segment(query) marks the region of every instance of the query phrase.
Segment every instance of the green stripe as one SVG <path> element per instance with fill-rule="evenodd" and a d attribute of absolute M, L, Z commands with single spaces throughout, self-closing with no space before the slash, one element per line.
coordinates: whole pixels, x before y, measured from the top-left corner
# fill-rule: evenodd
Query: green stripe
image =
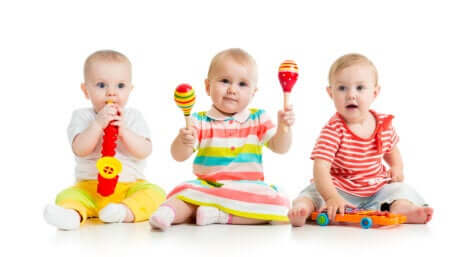
<path fill-rule="evenodd" d="M 166 197 L 166 194 L 164 190 L 158 186 L 150 183 L 148 182 L 140 182 L 136 184 L 129 188 L 128 192 L 127 190 L 126 198 L 139 191 L 150 189 L 155 191 L 160 194 Z"/>
<path fill-rule="evenodd" d="M 266 214 L 260 214 L 254 213 L 235 210 L 228 208 L 225 207 L 215 203 L 210 203 L 202 202 L 192 199 L 186 197 L 178 194 L 177 198 L 188 203 L 200 206 L 208 206 L 218 208 L 218 209 L 230 214 L 240 217 L 256 219 L 260 220 L 273 221 L 284 221 L 288 222 L 289 220 L 287 216 L 278 215 Z"/>
<path fill-rule="evenodd" d="M 240 154 L 262 154 L 262 148 L 263 146 L 251 144 L 246 144 L 241 147 L 237 147 L 232 150 L 231 148 L 223 147 L 208 147 L 200 148 L 197 154 L 197 156 L 215 157 L 235 157 Z"/>
<path fill-rule="evenodd" d="M 56 200 L 56 204 L 60 204 L 60 203 L 68 200 L 72 200 L 77 201 L 83 204 L 86 208 L 91 209 L 93 209 L 97 207 L 95 202 L 93 198 L 86 191 L 76 187 L 72 187 L 64 190 L 57 195 Z"/>
<path fill-rule="evenodd" d="M 178 99 L 186 99 L 194 96 L 194 92 L 193 91 L 190 95 L 186 96 L 177 95 L 177 93 L 174 94 L 174 97 Z"/>

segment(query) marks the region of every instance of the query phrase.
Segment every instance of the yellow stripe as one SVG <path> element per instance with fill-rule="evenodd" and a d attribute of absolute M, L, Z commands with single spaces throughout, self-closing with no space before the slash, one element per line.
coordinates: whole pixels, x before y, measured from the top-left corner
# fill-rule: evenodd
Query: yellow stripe
<path fill-rule="evenodd" d="M 218 204 L 201 202 L 196 200 L 190 199 L 184 196 L 180 195 L 176 197 L 181 200 L 195 205 L 204 206 L 208 206 L 215 207 L 227 213 L 240 217 L 256 219 L 260 220 L 275 221 L 284 221 L 288 222 L 289 220 L 287 216 L 278 215 L 266 214 L 259 214 L 247 212 L 239 211 L 224 207 Z"/>
<path fill-rule="evenodd" d="M 181 92 L 175 91 L 175 96 L 184 97 L 190 96 L 190 95 L 194 93 L 194 90 L 191 90 L 187 92 Z"/>
<path fill-rule="evenodd" d="M 200 148 L 198 152 L 197 156 L 216 157 L 235 157 L 241 153 L 256 154 L 261 154 L 262 152 L 262 146 L 251 144 L 246 144 L 241 147 L 237 147 L 232 150 L 230 149 L 232 148 L 222 147 L 208 147 Z"/>
<path fill-rule="evenodd" d="M 298 72 L 298 68 L 294 67 L 288 67 L 284 68 L 280 67 L 279 70 L 280 72 L 284 71 L 291 72 Z"/>

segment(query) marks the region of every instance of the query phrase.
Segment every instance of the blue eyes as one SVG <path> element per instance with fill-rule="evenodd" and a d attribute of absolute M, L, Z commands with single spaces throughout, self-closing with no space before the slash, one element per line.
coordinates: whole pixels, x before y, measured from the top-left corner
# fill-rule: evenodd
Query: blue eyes
<path fill-rule="evenodd" d="M 222 79 L 219 81 L 225 84 L 230 84 L 231 82 L 227 79 Z M 241 82 L 238 84 L 240 87 L 244 87 L 249 85 L 245 82 Z"/>
<path fill-rule="evenodd" d="M 108 85 L 103 82 L 98 82 L 96 85 L 98 88 L 103 89 L 107 87 L 107 86 Z M 126 84 L 124 83 L 120 83 L 116 86 L 120 89 L 122 89 L 126 87 Z"/>
<path fill-rule="evenodd" d="M 356 89 L 357 91 L 361 91 L 365 89 L 365 86 L 361 85 L 358 85 L 357 87 L 356 85 Z M 340 85 L 339 87 L 338 85 L 338 90 L 341 91 L 346 91 L 347 89 L 347 87 L 342 85 Z"/>

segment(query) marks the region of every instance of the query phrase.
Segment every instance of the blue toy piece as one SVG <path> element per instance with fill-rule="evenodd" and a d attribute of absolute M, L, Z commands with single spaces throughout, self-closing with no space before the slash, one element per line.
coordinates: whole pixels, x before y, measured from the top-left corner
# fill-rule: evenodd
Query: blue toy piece
<path fill-rule="evenodd" d="M 362 228 L 367 229 L 371 227 L 372 227 L 373 223 L 371 218 L 369 217 L 365 217 L 361 219 L 360 224 Z"/>
<path fill-rule="evenodd" d="M 327 226 L 329 223 L 329 219 L 327 214 L 326 213 L 322 213 L 318 215 L 316 220 L 318 225 L 323 226 Z"/>

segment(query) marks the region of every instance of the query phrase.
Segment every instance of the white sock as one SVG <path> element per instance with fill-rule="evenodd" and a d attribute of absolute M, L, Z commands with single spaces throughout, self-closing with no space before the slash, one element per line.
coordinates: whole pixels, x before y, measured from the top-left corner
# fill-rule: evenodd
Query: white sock
<path fill-rule="evenodd" d="M 102 209 L 100 210 L 98 215 L 100 220 L 106 223 L 119 223 L 124 222 L 129 212 L 130 211 L 128 207 L 122 204 L 120 204 L 110 203 Z"/>
<path fill-rule="evenodd" d="M 214 207 L 203 206 L 199 206 L 197 210 L 196 220 L 196 224 L 199 225 L 205 225 L 218 223 L 219 224 L 224 224 L 231 223 L 232 217 L 232 215 L 222 211 Z"/>
<path fill-rule="evenodd" d="M 44 217 L 47 223 L 56 227 L 60 229 L 67 230 L 74 230 L 79 228 L 80 226 L 81 217 L 78 212 L 72 209 L 68 209 L 52 204 L 50 204 L 45 207 L 44 212 Z"/>
<path fill-rule="evenodd" d="M 175 217 L 175 212 L 174 208 L 168 205 L 161 205 L 155 213 L 150 217 L 149 222 L 153 228 L 159 229 L 164 231 L 168 229 L 171 225 Z"/>

